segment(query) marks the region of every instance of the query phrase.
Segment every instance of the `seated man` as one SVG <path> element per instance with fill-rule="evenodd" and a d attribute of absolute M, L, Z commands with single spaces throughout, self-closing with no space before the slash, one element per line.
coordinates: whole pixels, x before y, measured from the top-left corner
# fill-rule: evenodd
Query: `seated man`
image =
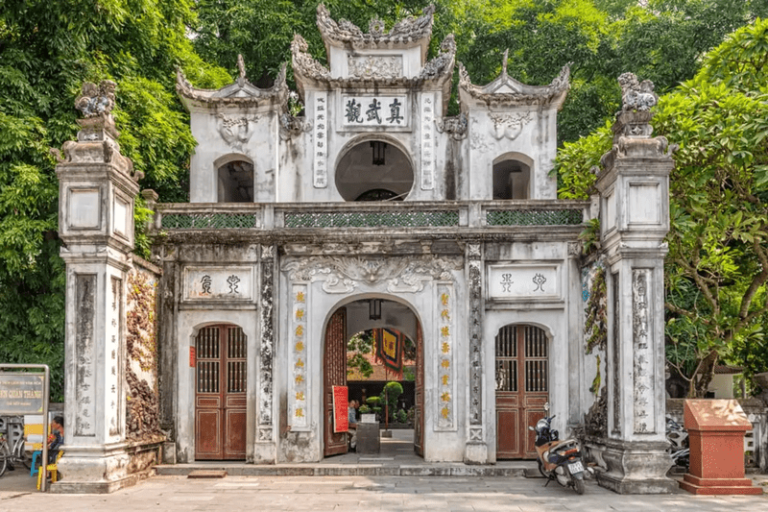
<path fill-rule="evenodd" d="M 348 428 L 349 446 L 350 450 L 355 451 L 356 449 L 356 429 L 357 427 L 356 410 L 359 405 L 356 400 L 350 400 L 348 407 Z"/>
<path fill-rule="evenodd" d="M 55 463 L 60 449 L 64 442 L 64 418 L 60 415 L 56 415 L 50 423 L 51 433 L 48 437 L 48 464 L 52 464 Z M 39 468 L 42 464 L 42 461 L 38 460 L 35 465 Z"/>

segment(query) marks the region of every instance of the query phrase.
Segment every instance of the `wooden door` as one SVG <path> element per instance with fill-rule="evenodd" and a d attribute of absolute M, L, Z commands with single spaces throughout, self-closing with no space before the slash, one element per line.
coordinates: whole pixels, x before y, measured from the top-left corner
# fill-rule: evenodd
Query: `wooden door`
<path fill-rule="evenodd" d="M 246 449 L 246 347 L 247 339 L 241 328 L 231 325 L 221 325 L 202 328 L 198 335 L 196 343 L 195 460 L 244 460 Z"/>
<path fill-rule="evenodd" d="M 545 415 L 544 405 L 548 399 L 548 342 L 545 332 L 537 327 L 525 325 L 510 325 L 502 328 L 496 337 L 496 397 L 497 459 L 532 459 L 536 457 L 534 433 L 528 430 L 528 426 L 533 425 Z"/>
<path fill-rule="evenodd" d="M 347 348 L 346 325 L 346 308 L 340 308 L 331 316 L 326 330 L 324 362 L 324 403 L 323 407 L 324 415 L 324 456 L 328 456 L 347 453 L 347 433 L 334 433 L 333 411 L 333 386 L 346 386 L 346 366 Z"/>
<path fill-rule="evenodd" d="M 416 355 L 416 372 L 415 395 L 414 435 L 414 449 L 415 453 L 422 457 L 424 456 L 424 367 L 423 344 L 423 335 L 421 325 L 417 324 Z"/>

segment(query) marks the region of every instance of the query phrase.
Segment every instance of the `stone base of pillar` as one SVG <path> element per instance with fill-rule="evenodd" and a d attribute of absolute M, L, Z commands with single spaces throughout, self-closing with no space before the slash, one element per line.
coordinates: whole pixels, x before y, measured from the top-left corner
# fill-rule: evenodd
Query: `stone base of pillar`
<path fill-rule="evenodd" d="M 276 447 L 275 443 L 267 443 L 261 442 L 256 444 L 255 442 L 252 460 L 248 461 L 257 464 L 276 464 Z"/>
<path fill-rule="evenodd" d="M 600 485 L 620 494 L 665 494 L 675 492 L 678 486 L 676 482 L 666 476 L 672 462 L 667 450 L 668 442 L 632 442 L 604 439 L 605 449 L 602 453 L 602 457 L 607 466 L 607 471 L 598 475 L 597 480 Z"/>
<path fill-rule="evenodd" d="M 133 485 L 142 479 L 142 474 L 128 474 L 130 457 L 123 449 L 107 452 L 78 451 L 67 447 L 63 457 L 59 460 L 57 467 L 63 478 L 62 481 L 52 484 L 50 489 L 51 493 L 72 494 L 82 494 L 89 493 L 102 494 L 114 492 L 122 488 Z"/>
<path fill-rule="evenodd" d="M 487 443 L 472 442 L 466 444 L 465 450 L 464 463 L 470 465 L 489 464 Z"/>

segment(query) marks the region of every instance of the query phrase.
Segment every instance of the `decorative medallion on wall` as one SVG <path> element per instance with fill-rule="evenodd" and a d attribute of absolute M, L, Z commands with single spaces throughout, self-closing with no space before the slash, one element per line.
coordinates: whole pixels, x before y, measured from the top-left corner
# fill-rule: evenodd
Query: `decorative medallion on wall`
<path fill-rule="evenodd" d="M 634 434 L 645 434 L 654 433 L 655 404 L 653 397 L 653 383 L 654 367 L 652 341 L 650 330 L 650 314 L 649 310 L 650 286 L 652 274 L 652 269 L 632 269 L 633 339 L 634 356 L 633 360 L 634 386 Z"/>
<path fill-rule="evenodd" d="M 328 94 L 324 92 L 315 92 L 314 107 L 315 112 L 314 121 L 314 142 L 314 176 L 313 183 L 315 188 L 325 188 L 328 182 L 327 159 L 328 98 Z"/>
<path fill-rule="evenodd" d="M 252 291 L 253 271 L 252 267 L 185 267 L 184 271 L 183 288 L 183 299 L 189 301 L 226 301 L 235 300 L 239 301 L 251 300 L 253 296 Z"/>
<path fill-rule="evenodd" d="M 531 121 L 531 115 L 528 111 L 527 113 L 497 114 L 490 114 L 490 117 L 493 122 L 494 128 L 494 137 L 499 140 L 505 137 L 510 140 L 515 140 L 520 134 L 524 126 Z"/>
<path fill-rule="evenodd" d="M 438 353 L 437 364 L 438 386 L 437 419 L 435 431 L 449 431 L 456 430 L 455 412 L 456 400 L 456 385 L 454 351 L 454 340 L 455 332 L 453 319 L 456 313 L 454 293 L 454 285 L 449 282 L 440 282 L 436 288 L 437 294 L 435 302 L 437 309 L 437 317 L 436 322 L 438 337 Z"/>
<path fill-rule="evenodd" d="M 291 362 L 289 404 L 288 408 L 289 422 L 292 430 L 307 430 L 309 426 L 308 418 L 309 410 L 307 387 L 308 372 L 307 321 L 308 316 L 307 307 L 308 302 L 307 295 L 309 287 L 305 284 L 292 284 L 291 291 L 290 346 L 289 346 Z"/>
<path fill-rule="evenodd" d="M 435 135 L 434 131 L 435 107 L 435 94 L 424 93 L 421 97 L 421 188 L 424 190 L 432 190 L 434 186 L 435 160 Z"/>
<path fill-rule="evenodd" d="M 480 132 L 478 127 L 478 123 L 477 119 L 472 119 L 472 126 L 470 138 L 470 146 L 472 150 L 479 151 L 480 153 L 484 153 L 489 150 L 489 146 L 485 141 L 484 136 Z"/>
<path fill-rule="evenodd" d="M 256 129 L 254 125 L 260 118 L 260 116 L 248 116 L 234 117 L 217 114 L 219 133 L 226 143 L 235 150 L 241 153 L 245 152 L 245 147 Z"/>

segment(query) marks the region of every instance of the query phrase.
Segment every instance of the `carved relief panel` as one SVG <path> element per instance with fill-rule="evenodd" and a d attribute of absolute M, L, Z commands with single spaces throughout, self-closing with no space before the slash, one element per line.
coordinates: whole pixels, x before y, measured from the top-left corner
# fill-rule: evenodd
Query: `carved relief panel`
<path fill-rule="evenodd" d="M 632 283 L 633 345 L 634 353 L 633 364 L 634 386 L 634 434 L 645 434 L 654 433 L 655 405 L 653 395 L 653 377 L 655 372 L 653 356 L 652 336 L 650 331 L 651 325 L 649 299 L 651 295 L 650 287 L 652 275 L 652 269 L 632 269 Z"/>

